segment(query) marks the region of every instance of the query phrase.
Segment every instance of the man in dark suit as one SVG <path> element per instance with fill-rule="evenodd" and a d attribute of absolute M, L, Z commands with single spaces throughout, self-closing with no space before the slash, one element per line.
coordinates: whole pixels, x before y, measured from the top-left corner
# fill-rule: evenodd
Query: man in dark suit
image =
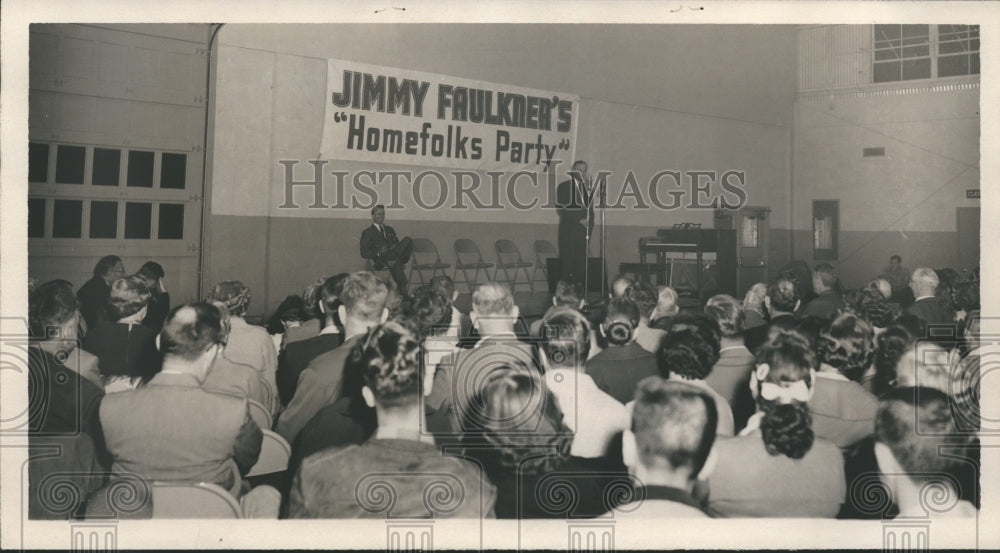
<path fill-rule="evenodd" d="M 799 314 L 800 317 L 812 316 L 824 319 L 830 319 L 845 306 L 839 289 L 839 279 L 833 267 L 827 263 L 821 263 L 816 265 L 812 273 L 812 283 L 813 289 L 817 295 L 805 305 Z"/>
<path fill-rule="evenodd" d="M 915 298 L 914 302 L 906 309 L 906 313 L 914 315 L 922 319 L 929 325 L 954 325 L 954 313 L 949 305 L 943 299 L 936 296 L 936 290 L 939 284 L 939 278 L 933 269 L 921 267 L 913 271 L 909 285 Z"/>
<path fill-rule="evenodd" d="M 795 311 L 799 308 L 801 301 L 801 294 L 798 280 L 794 274 L 789 272 L 783 272 L 769 284 L 764 300 L 764 305 L 770 317 L 769 323 L 746 330 L 744 340 L 747 348 L 754 354 L 767 340 L 772 329 L 777 328 L 791 329 L 796 327 Z"/>
<path fill-rule="evenodd" d="M 360 249 L 361 257 L 372 261 L 375 270 L 380 270 L 388 268 L 400 291 L 405 291 L 407 287 L 407 281 L 404 269 L 411 256 L 413 247 L 411 238 L 405 236 L 401 241 L 397 236 L 393 228 L 384 224 L 385 216 L 385 205 L 377 205 L 372 210 L 372 216 L 373 224 L 363 231 L 360 241 Z"/>
<path fill-rule="evenodd" d="M 96 328 L 99 320 L 107 320 L 105 311 L 109 297 L 111 284 L 117 279 L 125 276 L 125 270 L 121 259 L 114 255 L 102 257 L 95 266 L 92 278 L 83 285 L 77 292 L 77 296 L 81 313 L 88 329 Z"/>
<path fill-rule="evenodd" d="M 587 247 L 587 237 L 593 229 L 594 222 L 590 183 L 586 162 L 579 160 L 574 163 L 570 172 L 571 179 L 559 184 L 557 190 L 557 211 L 559 215 L 558 242 L 561 270 L 560 279 L 583 283 L 586 269 Z"/>

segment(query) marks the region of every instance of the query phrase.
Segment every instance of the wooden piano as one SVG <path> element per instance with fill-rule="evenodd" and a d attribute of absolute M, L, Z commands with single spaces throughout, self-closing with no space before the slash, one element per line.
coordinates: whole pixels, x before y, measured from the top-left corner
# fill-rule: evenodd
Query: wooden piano
<path fill-rule="evenodd" d="M 677 253 L 694 253 L 696 257 L 696 287 L 694 291 L 700 299 L 705 292 L 735 294 L 737 286 L 736 273 L 736 230 L 694 229 L 660 229 L 656 236 L 639 238 L 639 257 L 644 274 L 656 273 L 657 277 L 657 284 L 665 284 L 668 254 Z M 709 269 L 715 278 L 716 286 L 713 290 L 703 290 L 704 281 L 703 274 L 705 266 L 703 258 L 704 253 L 716 253 L 715 265 Z M 655 256 L 655 266 L 650 267 L 648 260 L 649 255 Z"/>

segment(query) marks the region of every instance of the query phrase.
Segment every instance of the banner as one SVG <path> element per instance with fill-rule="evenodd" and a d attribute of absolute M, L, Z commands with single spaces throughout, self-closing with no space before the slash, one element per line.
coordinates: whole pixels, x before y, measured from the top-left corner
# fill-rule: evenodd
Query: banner
<path fill-rule="evenodd" d="M 552 160 L 560 160 L 565 168 L 574 160 L 579 104 L 579 96 L 331 59 L 328 63 L 326 108 L 320 155 L 325 159 L 348 160 L 496 171 L 544 171 Z"/>

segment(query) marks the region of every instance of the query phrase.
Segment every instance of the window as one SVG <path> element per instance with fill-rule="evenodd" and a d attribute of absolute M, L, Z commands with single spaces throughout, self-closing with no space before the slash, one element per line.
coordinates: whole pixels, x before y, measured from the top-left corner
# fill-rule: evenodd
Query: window
<path fill-rule="evenodd" d="M 813 202 L 814 259 L 819 260 L 837 260 L 839 222 L 839 200 L 818 200 Z"/>
<path fill-rule="evenodd" d="M 94 238 L 111 239 L 116 238 L 117 232 L 118 210 L 118 203 L 114 201 L 91 201 L 90 218 L 90 224 L 89 237 Z"/>
<path fill-rule="evenodd" d="M 56 171 L 56 183 L 63 184 L 82 184 L 84 179 L 86 152 L 86 147 L 59 145 L 57 148 Z"/>
<path fill-rule="evenodd" d="M 741 243 L 741 247 L 746 248 L 754 248 L 759 247 L 759 227 L 760 219 L 755 215 L 743 215 L 741 218 L 742 222 Z"/>
<path fill-rule="evenodd" d="M 41 198 L 29 198 L 28 203 L 28 238 L 44 238 L 46 200 Z"/>
<path fill-rule="evenodd" d="M 52 234 L 53 238 L 80 238 L 82 225 L 82 201 L 76 200 L 64 200 L 58 199 L 54 201 L 53 218 L 53 230 Z"/>
<path fill-rule="evenodd" d="M 183 239 L 184 212 L 184 204 L 173 204 L 163 203 L 159 205 L 158 236 L 159 239 Z"/>
<path fill-rule="evenodd" d="M 975 25 L 874 25 L 872 79 L 874 83 L 891 82 L 975 74 L 979 74 L 979 27 Z"/>
<path fill-rule="evenodd" d="M 160 188 L 171 189 L 184 189 L 186 178 L 186 154 L 163 153 L 161 157 L 161 169 Z"/>
<path fill-rule="evenodd" d="M 130 151 L 128 157 L 127 187 L 138 187 L 151 188 L 153 184 L 154 158 L 154 152 L 148 151 Z"/>
<path fill-rule="evenodd" d="M 93 156 L 92 184 L 96 186 L 119 186 L 119 173 L 121 158 L 121 151 L 101 148 L 95 148 Z"/>
<path fill-rule="evenodd" d="M 48 171 L 49 145 L 44 143 L 29 143 L 29 169 L 28 180 L 32 183 L 46 183 L 48 180 Z"/>
<path fill-rule="evenodd" d="M 124 238 L 129 239 L 149 239 L 151 234 L 151 226 L 152 204 L 141 202 L 126 202 L 125 213 L 125 233 Z"/>

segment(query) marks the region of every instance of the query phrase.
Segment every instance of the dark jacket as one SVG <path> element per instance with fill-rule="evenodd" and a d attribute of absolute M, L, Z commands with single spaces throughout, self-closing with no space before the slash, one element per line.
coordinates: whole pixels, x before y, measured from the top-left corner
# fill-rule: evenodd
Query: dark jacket
<path fill-rule="evenodd" d="M 914 315 L 924 320 L 927 325 L 955 325 L 954 313 L 941 297 L 927 297 L 916 301 L 906 309 L 906 313 Z"/>
<path fill-rule="evenodd" d="M 162 355 L 158 350 L 155 343 L 157 331 L 140 324 L 116 323 L 105 322 L 88 332 L 82 348 L 99 358 L 99 368 L 102 376 L 127 376 L 141 379 L 145 382 L 159 372 L 162 364 Z"/>
<path fill-rule="evenodd" d="M 756 354 L 757 350 L 767 341 L 770 331 L 775 328 L 788 329 L 795 328 L 797 323 L 794 315 L 779 315 L 766 324 L 745 331 L 744 340 L 746 347 L 751 353 Z"/>
<path fill-rule="evenodd" d="M 282 405 L 287 405 L 293 398 L 300 374 L 308 366 L 311 361 L 320 355 L 336 348 L 343 343 L 343 333 L 329 333 L 315 336 L 305 340 L 288 343 L 278 358 L 278 366 L 276 374 L 276 384 Z"/>
<path fill-rule="evenodd" d="M 592 377 L 597 387 L 621 403 L 626 404 L 634 399 L 637 384 L 643 379 L 650 376 L 659 376 L 660 374 L 655 356 L 641 347 L 636 341 L 620 347 L 612 346 L 605 349 L 586 362 L 586 374 Z"/>
<path fill-rule="evenodd" d="M 360 254 L 362 258 L 372 260 L 375 264 L 375 269 L 380 270 L 386 267 L 379 257 L 379 252 L 386 248 L 390 248 L 399 242 L 397 235 L 392 227 L 384 224 L 382 226 L 386 232 L 384 238 L 376 226 L 372 224 L 363 231 L 360 241 Z"/>
<path fill-rule="evenodd" d="M 110 286 L 105 282 L 103 278 L 95 276 L 86 282 L 77 292 L 77 296 L 79 303 L 79 310 L 85 321 L 89 330 L 96 328 L 99 322 L 108 318 L 106 311 L 110 293 Z"/>

